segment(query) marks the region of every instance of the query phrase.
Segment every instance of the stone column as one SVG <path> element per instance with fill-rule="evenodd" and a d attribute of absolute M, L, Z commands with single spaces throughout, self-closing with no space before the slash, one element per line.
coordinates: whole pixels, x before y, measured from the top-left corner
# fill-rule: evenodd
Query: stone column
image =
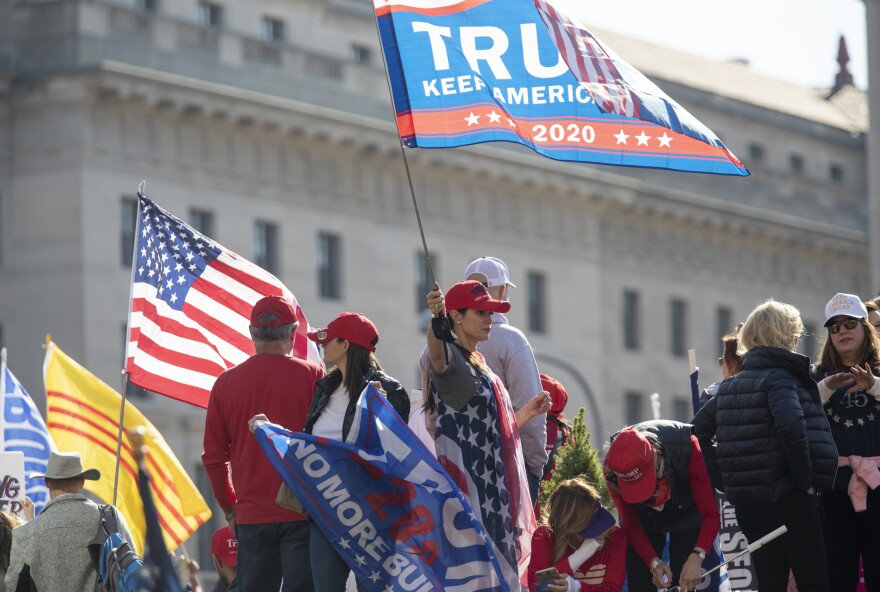
<path fill-rule="evenodd" d="M 880 291 L 880 0 L 865 0 L 866 8 L 869 104 L 870 114 L 870 131 L 868 137 L 867 155 L 868 193 L 868 224 L 871 270 L 871 296 L 877 296 Z"/>

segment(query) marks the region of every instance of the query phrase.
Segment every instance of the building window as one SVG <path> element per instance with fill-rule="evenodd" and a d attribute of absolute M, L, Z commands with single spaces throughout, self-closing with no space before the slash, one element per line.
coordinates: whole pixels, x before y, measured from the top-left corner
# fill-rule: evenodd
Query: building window
<path fill-rule="evenodd" d="M 798 352 L 811 358 L 813 358 L 818 354 L 817 350 L 816 327 L 814 323 L 804 321 L 804 332 L 799 341 L 798 346 Z"/>
<path fill-rule="evenodd" d="M 214 215 L 211 211 L 194 208 L 190 208 L 189 215 L 190 225 L 196 230 L 206 237 L 213 238 L 214 236 Z"/>
<path fill-rule="evenodd" d="M 639 297 L 639 293 L 633 290 L 625 290 L 623 293 L 623 328 L 624 348 L 630 350 L 638 350 L 640 346 L 640 325 L 639 312 L 640 306 Z"/>
<path fill-rule="evenodd" d="M 351 61 L 352 61 L 358 64 L 369 64 L 372 59 L 372 53 L 369 47 L 357 44 L 351 44 L 349 52 Z"/>
<path fill-rule="evenodd" d="M 254 228 L 254 254 L 255 262 L 258 266 L 275 275 L 278 275 L 278 246 L 277 227 L 275 224 L 267 222 L 256 222 Z"/>
<path fill-rule="evenodd" d="M 829 170 L 829 176 L 832 181 L 837 182 L 842 182 L 844 179 L 844 170 L 842 166 L 838 164 L 831 164 Z"/>
<path fill-rule="evenodd" d="M 765 155 L 764 147 L 762 145 L 754 143 L 748 144 L 748 151 L 749 159 L 753 162 L 757 163 L 761 163 L 764 161 Z"/>
<path fill-rule="evenodd" d="M 716 329 L 718 353 L 719 356 L 723 355 L 723 345 L 721 341 L 722 337 L 733 331 L 733 314 L 730 308 L 721 306 L 716 309 Z"/>
<path fill-rule="evenodd" d="M 158 0 L 135 0 L 135 9 L 145 12 L 156 12 L 158 8 Z"/>
<path fill-rule="evenodd" d="M 433 283 L 431 277 L 423 251 L 419 251 L 415 253 L 414 259 L 416 284 L 415 287 L 415 309 L 417 313 L 426 313 L 430 314 L 426 307 L 426 295 L 433 289 Z M 437 260 L 435 255 L 431 253 L 431 262 L 436 275 L 438 273 Z"/>
<path fill-rule="evenodd" d="M 670 337 L 671 353 L 676 356 L 682 356 L 686 355 L 687 327 L 687 305 L 685 301 L 677 298 L 673 298 L 670 303 L 670 320 L 671 328 Z"/>
<path fill-rule="evenodd" d="M 546 279 L 544 274 L 536 272 L 530 272 L 527 274 L 528 294 L 528 317 L 530 331 L 538 333 L 546 333 L 547 329 L 546 316 Z"/>
<path fill-rule="evenodd" d="M 803 155 L 795 154 L 790 155 L 790 167 L 792 172 L 798 175 L 803 174 L 805 166 Z"/>
<path fill-rule="evenodd" d="M 262 40 L 268 42 L 283 42 L 285 37 L 285 29 L 284 22 L 280 19 L 269 17 L 263 17 L 261 25 Z"/>
<path fill-rule="evenodd" d="M 641 393 L 633 392 L 625 392 L 624 399 L 625 408 L 624 412 L 626 425 L 632 425 L 641 422 L 645 418 L 644 411 L 644 397 Z"/>
<path fill-rule="evenodd" d="M 127 268 L 131 268 L 134 250 L 135 236 L 137 223 L 138 209 L 138 203 L 137 199 L 129 197 L 123 197 L 121 201 L 121 231 L 120 235 L 121 245 L 120 256 L 122 265 Z"/>
<path fill-rule="evenodd" d="M 198 6 L 198 21 L 200 25 L 208 27 L 218 27 L 222 26 L 222 6 L 209 2 L 201 1 Z"/>
<path fill-rule="evenodd" d="M 319 297 L 327 299 L 341 299 L 342 295 L 341 276 L 341 240 L 337 235 L 321 232 L 318 236 L 318 271 Z"/>

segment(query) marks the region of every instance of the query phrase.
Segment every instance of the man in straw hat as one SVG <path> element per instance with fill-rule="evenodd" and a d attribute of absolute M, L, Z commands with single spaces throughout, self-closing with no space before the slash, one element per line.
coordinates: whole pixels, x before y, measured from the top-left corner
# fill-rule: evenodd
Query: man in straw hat
<path fill-rule="evenodd" d="M 100 507 L 82 493 L 85 480 L 98 480 L 102 476 L 96 468 L 84 469 L 79 452 L 59 452 L 51 451 L 45 474 L 34 476 L 43 477 L 51 498 L 37 517 L 13 530 L 10 564 L 5 579 L 6 589 L 15 591 L 22 582 L 25 590 L 34 589 L 44 592 L 93 592 L 97 575 L 95 566 L 87 546 L 95 536 L 100 523 Z M 123 516 L 114 508 L 120 533 L 134 550 L 134 543 Z M 28 578 L 32 579 L 31 588 L 26 587 Z"/>

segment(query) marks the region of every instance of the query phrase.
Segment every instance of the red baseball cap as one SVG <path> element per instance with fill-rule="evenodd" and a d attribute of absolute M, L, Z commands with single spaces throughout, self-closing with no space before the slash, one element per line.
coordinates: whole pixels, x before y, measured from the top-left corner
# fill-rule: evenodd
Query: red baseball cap
<path fill-rule="evenodd" d="M 237 567 L 237 559 L 238 545 L 237 540 L 232 534 L 229 526 L 223 526 L 216 531 L 212 536 L 210 547 L 211 555 L 216 556 L 224 565 L 232 567 Z"/>
<path fill-rule="evenodd" d="M 656 489 L 656 471 L 653 447 L 640 431 L 633 428 L 626 428 L 618 433 L 612 442 L 605 457 L 605 464 L 615 473 L 620 494 L 624 501 L 631 504 L 641 503 L 649 499 L 654 493 Z"/>
<path fill-rule="evenodd" d="M 344 312 L 340 314 L 323 329 L 315 329 L 307 334 L 310 339 L 322 345 L 335 338 L 340 338 L 360 346 L 372 352 L 376 351 L 379 335 L 377 328 L 371 321 L 360 313 L 350 312 Z"/>
<path fill-rule="evenodd" d="M 453 310 L 470 309 L 485 311 L 505 313 L 509 311 L 511 307 L 510 303 L 491 298 L 485 286 L 477 281 L 470 280 L 457 283 L 445 293 L 445 305 L 447 311 Z"/>
<path fill-rule="evenodd" d="M 270 327 L 275 327 L 289 324 L 297 322 L 294 310 L 290 302 L 286 299 L 279 296 L 266 296 L 258 301 L 254 306 L 251 313 L 250 325 L 257 328 Z M 267 314 L 272 314 L 279 318 L 278 320 L 266 322 L 260 322 L 260 318 Z"/>
<path fill-rule="evenodd" d="M 540 374 L 540 379 L 543 390 L 549 392 L 551 399 L 551 408 L 548 413 L 557 417 L 561 415 L 567 404 L 568 399 L 568 395 L 562 384 L 551 376 L 544 374 Z"/>

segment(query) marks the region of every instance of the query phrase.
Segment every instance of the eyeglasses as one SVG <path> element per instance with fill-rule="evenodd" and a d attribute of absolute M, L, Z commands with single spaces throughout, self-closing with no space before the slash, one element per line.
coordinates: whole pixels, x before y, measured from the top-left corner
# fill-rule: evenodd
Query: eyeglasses
<path fill-rule="evenodd" d="M 856 328 L 859 323 L 859 319 L 848 318 L 828 325 L 828 329 L 831 334 L 836 334 L 840 332 L 841 326 L 847 330 L 852 330 Z"/>

